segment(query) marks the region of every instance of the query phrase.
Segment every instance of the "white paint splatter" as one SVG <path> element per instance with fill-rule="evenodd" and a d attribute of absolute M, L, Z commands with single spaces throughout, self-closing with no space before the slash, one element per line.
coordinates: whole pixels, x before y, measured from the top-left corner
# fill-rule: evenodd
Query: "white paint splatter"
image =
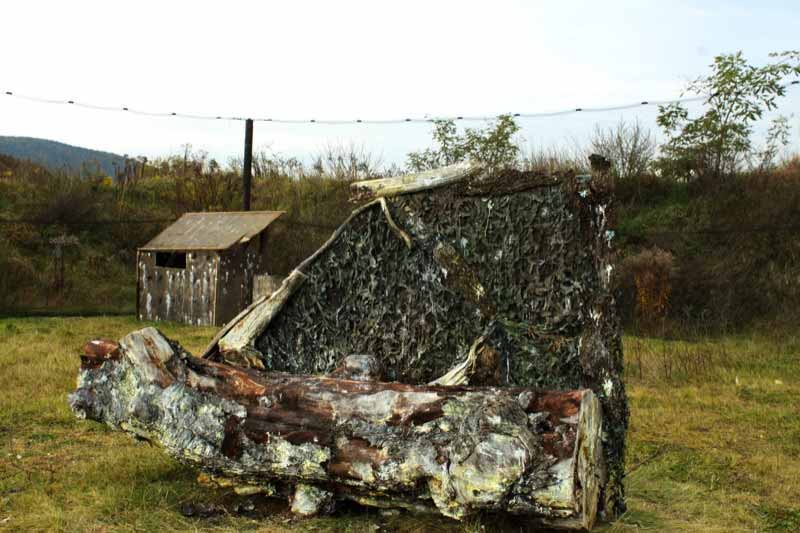
<path fill-rule="evenodd" d="M 613 382 L 610 378 L 606 378 L 606 379 L 603 383 L 603 390 L 606 396 L 610 397 L 613 391 L 614 386 Z"/>

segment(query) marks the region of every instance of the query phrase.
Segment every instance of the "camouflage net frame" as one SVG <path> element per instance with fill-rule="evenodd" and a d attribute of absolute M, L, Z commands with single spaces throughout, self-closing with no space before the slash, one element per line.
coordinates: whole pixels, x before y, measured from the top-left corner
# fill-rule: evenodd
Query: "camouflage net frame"
<path fill-rule="evenodd" d="M 257 356 L 265 369 L 300 374 L 329 373 L 349 354 L 370 354 L 381 360 L 385 380 L 421 385 L 437 379 L 466 358 L 476 340 L 482 337 L 493 347 L 494 358 L 472 377 L 469 384 L 527 386 L 565 390 L 589 387 L 599 396 L 603 407 L 605 456 L 608 478 L 602 515 L 610 519 L 624 511 L 623 466 L 628 410 L 622 375 L 623 367 L 620 329 L 610 285 L 612 231 L 607 227 L 609 194 L 587 177 L 506 171 L 489 176 L 479 173 L 447 186 L 382 199 L 356 212 L 326 247 L 301 266 L 305 279 L 256 340 Z"/>

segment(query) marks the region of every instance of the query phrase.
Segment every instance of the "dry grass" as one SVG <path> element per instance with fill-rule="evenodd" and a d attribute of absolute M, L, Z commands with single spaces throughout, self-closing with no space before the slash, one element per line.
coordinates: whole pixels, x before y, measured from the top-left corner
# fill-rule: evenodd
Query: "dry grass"
<path fill-rule="evenodd" d="M 74 386 L 80 345 L 99 334 L 117 339 L 142 324 L 130 318 L 33 318 L 0 320 L 0 365 L 4 387 L 0 400 L 0 529 L 34 531 L 258 530 L 263 531 L 475 531 L 500 529 L 496 520 L 477 520 L 467 524 L 405 515 L 385 516 L 373 511 L 345 510 L 334 518 L 292 522 L 281 501 L 260 501 L 254 517 L 235 514 L 232 496 L 196 485 L 194 472 L 167 458 L 160 450 L 94 423 L 77 421 L 69 411 L 64 397 Z M 651 530 L 656 531 L 800 531 L 800 339 L 785 336 L 780 340 L 757 337 L 693 342 L 668 342 L 626 337 L 632 417 L 629 444 L 629 512 L 605 531 Z M 192 352 L 200 351 L 215 330 L 162 324 L 158 326 L 169 336 L 179 340 Z M 179 509 L 188 502 L 222 506 L 227 512 L 205 519 L 183 517 Z M 518 523 L 509 525 L 510 530 L 521 530 Z"/>

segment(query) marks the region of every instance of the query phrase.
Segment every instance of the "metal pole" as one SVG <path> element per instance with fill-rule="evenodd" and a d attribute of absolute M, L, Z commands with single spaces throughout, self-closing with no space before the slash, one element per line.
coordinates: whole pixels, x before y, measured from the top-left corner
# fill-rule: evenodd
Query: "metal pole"
<path fill-rule="evenodd" d="M 243 211 L 249 211 L 251 206 L 251 192 L 252 170 L 252 158 L 253 136 L 253 119 L 246 119 L 244 155 L 243 172 Z"/>

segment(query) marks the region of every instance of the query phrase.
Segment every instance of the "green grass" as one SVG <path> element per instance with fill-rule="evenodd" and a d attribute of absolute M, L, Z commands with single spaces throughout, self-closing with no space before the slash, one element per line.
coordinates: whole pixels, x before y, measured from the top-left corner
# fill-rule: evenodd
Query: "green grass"
<path fill-rule="evenodd" d="M 342 531 L 463 531 L 498 530 L 496 519 L 479 519 L 466 523 L 411 515 L 385 516 L 373 510 L 345 509 L 333 517 L 302 521 L 291 520 L 282 501 L 258 500 L 254 516 L 241 516 L 233 511 L 236 500 L 225 492 L 200 486 L 193 471 L 166 457 L 160 450 L 94 423 L 76 420 L 66 405 L 66 396 L 74 387 L 80 347 L 86 340 L 99 336 L 118 338 L 143 324 L 129 317 L 98 317 L 94 318 L 13 318 L 0 320 L 0 360 L 3 388 L 0 398 L 0 529 L 19 531 L 159 531 L 163 530 Z M 786 335 L 776 338 L 756 335 L 690 342 L 626 337 L 627 379 L 631 405 L 627 483 L 629 510 L 620 520 L 602 531 L 800 531 L 800 338 Z M 195 353 L 203 348 L 215 330 L 160 323 L 157 327 Z M 226 511 L 211 518 L 186 518 L 179 510 L 186 503 L 213 505 Z M 520 524 L 511 522 L 508 530 L 519 531 Z"/>
<path fill-rule="evenodd" d="M 797 531 L 800 512 L 800 339 L 788 335 L 776 339 L 757 335 L 691 342 L 625 338 L 628 389 L 631 403 L 631 424 L 629 436 L 627 485 L 630 511 L 609 530 L 624 531 L 645 527 L 668 531 Z"/>

